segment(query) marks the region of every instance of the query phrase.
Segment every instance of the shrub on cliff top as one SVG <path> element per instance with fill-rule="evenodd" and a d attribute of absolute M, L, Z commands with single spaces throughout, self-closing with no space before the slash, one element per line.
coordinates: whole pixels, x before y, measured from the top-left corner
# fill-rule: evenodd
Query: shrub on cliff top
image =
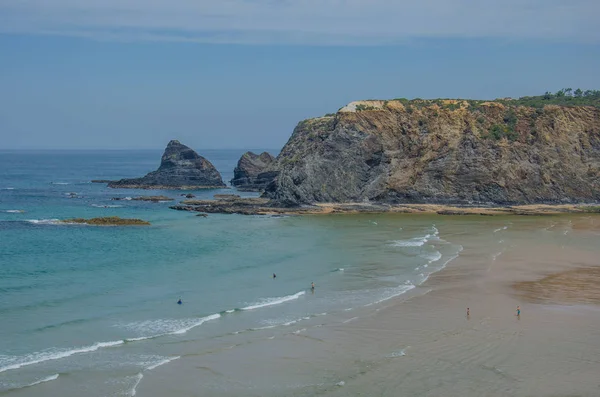
<path fill-rule="evenodd" d="M 356 111 L 364 111 L 373 110 L 377 110 L 377 108 L 373 106 L 362 104 L 358 104 L 356 107 Z"/>

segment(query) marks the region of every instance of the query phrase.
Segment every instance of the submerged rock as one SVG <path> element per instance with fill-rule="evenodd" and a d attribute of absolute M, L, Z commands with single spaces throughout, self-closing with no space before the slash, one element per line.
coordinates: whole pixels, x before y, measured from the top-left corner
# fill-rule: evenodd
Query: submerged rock
<path fill-rule="evenodd" d="M 226 187 L 219 172 L 216 169 L 209 161 L 195 152 L 195 151 L 176 140 L 171 140 L 167 146 L 162 156 L 160 167 L 155 171 L 149 173 L 142 178 L 126 179 L 111 182 L 107 185 L 112 188 L 158 189 L 183 189 L 222 188 Z"/>
<path fill-rule="evenodd" d="M 241 191 L 261 191 L 265 189 L 268 184 L 272 182 L 279 172 L 276 169 L 276 159 L 271 154 L 264 152 L 259 155 L 252 152 L 246 152 L 240 158 L 234 171 L 234 177 L 231 181 L 231 184 Z"/>
<path fill-rule="evenodd" d="M 101 217 L 88 219 L 80 218 L 76 218 L 60 221 L 60 223 L 71 224 L 75 223 L 78 224 L 82 224 L 102 226 L 141 226 L 150 225 L 150 223 L 146 221 L 139 219 L 128 219 L 114 216 L 112 217 Z"/>
<path fill-rule="evenodd" d="M 145 201 L 156 202 L 173 201 L 174 199 L 169 197 L 160 195 L 161 196 L 141 196 L 132 198 L 132 200 L 137 201 Z"/>

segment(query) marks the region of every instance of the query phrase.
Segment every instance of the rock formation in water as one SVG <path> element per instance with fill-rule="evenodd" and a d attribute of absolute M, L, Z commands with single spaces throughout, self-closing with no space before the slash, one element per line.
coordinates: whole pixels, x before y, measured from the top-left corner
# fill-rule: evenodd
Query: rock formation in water
<path fill-rule="evenodd" d="M 146 221 L 139 219 L 130 219 L 113 216 L 111 217 L 101 217 L 88 219 L 80 218 L 76 218 L 59 221 L 59 223 L 72 224 L 83 224 L 101 226 L 141 226 L 150 225 L 150 223 Z"/>
<path fill-rule="evenodd" d="M 234 171 L 234 177 L 230 183 L 241 191 L 261 191 L 265 189 L 268 184 L 272 182 L 279 172 L 274 169 L 275 163 L 275 159 L 271 154 L 264 152 L 259 155 L 252 152 L 246 152 L 240 158 Z"/>
<path fill-rule="evenodd" d="M 597 202 L 600 198 L 600 108 L 593 106 L 522 106 L 520 100 L 497 100 L 499 101 L 421 100 L 362 101 L 350 103 L 336 114 L 300 122 L 277 159 L 278 176 L 267 188 L 263 196 L 272 200 L 273 205 L 293 206 L 318 203 L 371 203 L 390 204 L 413 203 L 468 204 L 495 204 L 505 205 L 539 203 Z"/>
<path fill-rule="evenodd" d="M 212 164 L 202 156 L 198 155 L 195 151 L 176 140 L 172 140 L 168 144 L 162 156 L 160 167 L 155 171 L 149 173 L 142 178 L 126 179 L 111 182 L 107 185 L 112 188 L 160 189 L 180 189 L 221 188 L 225 187 L 220 174 Z"/>

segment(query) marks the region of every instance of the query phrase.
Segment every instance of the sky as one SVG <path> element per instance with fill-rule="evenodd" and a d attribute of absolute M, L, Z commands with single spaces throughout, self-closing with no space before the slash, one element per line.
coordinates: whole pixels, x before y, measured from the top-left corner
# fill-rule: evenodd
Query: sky
<path fill-rule="evenodd" d="M 564 88 L 600 89 L 600 0 L 143 0 L 0 0 L 0 149 L 160 149 L 172 138 L 197 149 L 282 148 L 299 120 L 334 112 L 352 100 L 404 98 L 463 98 L 488 99 L 539 94 Z"/>

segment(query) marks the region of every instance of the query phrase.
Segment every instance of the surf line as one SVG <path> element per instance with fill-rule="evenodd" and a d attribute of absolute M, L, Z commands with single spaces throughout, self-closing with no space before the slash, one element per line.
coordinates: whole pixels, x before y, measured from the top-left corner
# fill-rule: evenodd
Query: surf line
<path fill-rule="evenodd" d="M 180 335 L 185 333 L 192 329 L 201 325 L 206 322 L 220 318 L 222 314 L 216 313 L 199 319 L 193 323 L 181 329 L 156 335 L 130 338 L 115 341 L 103 342 L 99 342 L 92 345 L 61 351 L 54 353 L 34 353 L 23 357 L 24 361 L 0 367 L 0 373 L 21 368 L 27 366 L 33 365 L 48 361 L 63 359 L 77 354 L 90 353 L 102 348 L 114 347 L 128 343 L 157 338 L 168 335 Z M 247 311 L 272 306 L 295 300 L 305 294 L 305 291 L 301 291 L 295 294 L 276 298 L 268 298 L 238 310 Z"/>

